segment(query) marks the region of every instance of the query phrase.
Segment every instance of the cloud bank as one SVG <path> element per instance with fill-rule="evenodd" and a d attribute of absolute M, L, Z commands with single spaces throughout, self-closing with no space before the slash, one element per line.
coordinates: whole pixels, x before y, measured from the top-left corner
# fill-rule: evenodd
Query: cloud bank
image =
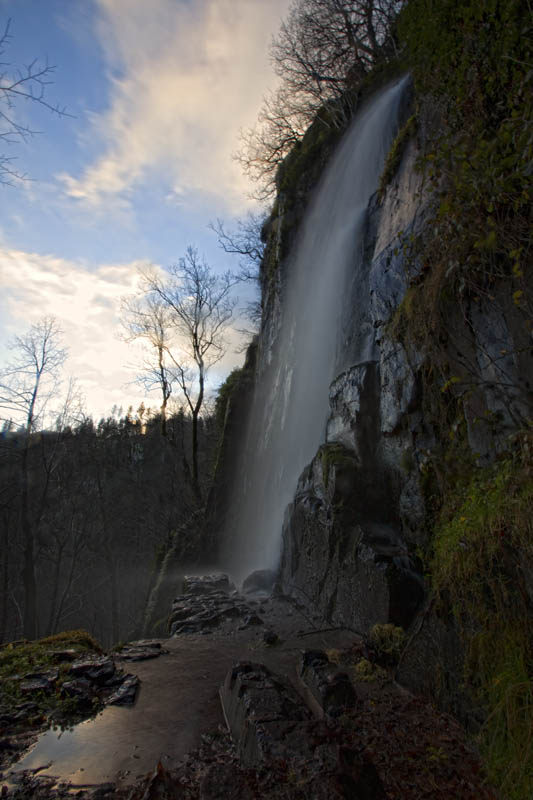
<path fill-rule="evenodd" d="M 264 92 L 273 79 L 267 52 L 269 42 L 288 6 L 290 0 L 152 0 L 148 4 L 134 0 L 97 0 L 97 31 L 108 65 L 110 88 L 109 107 L 105 112 L 90 118 L 90 136 L 98 144 L 99 154 L 80 176 L 63 173 L 60 178 L 68 195 L 95 208 L 105 206 L 110 201 L 127 201 L 128 195 L 150 174 L 161 174 L 167 182 L 170 195 L 180 198 L 189 191 L 206 192 L 221 197 L 231 207 L 242 207 L 244 195 L 250 188 L 231 156 L 237 147 L 239 129 L 253 124 Z"/>
<path fill-rule="evenodd" d="M 52 316 L 56 318 L 64 334 L 64 342 L 70 352 L 66 367 L 67 373 L 75 378 L 85 398 L 88 412 L 96 418 L 109 415 L 113 406 L 127 408 L 130 404 L 137 408 L 142 400 L 147 407 L 157 408 L 160 403 L 158 392 L 147 395 L 135 382 L 145 356 L 140 345 L 126 343 L 121 337 L 123 331 L 120 320 L 121 300 L 126 295 L 134 294 L 138 287 L 138 268 L 146 264 L 136 261 L 123 264 L 104 264 L 91 268 L 86 264 L 49 255 L 45 256 L 0 247 L 0 275 L 3 291 L 0 301 L 0 315 L 4 321 L 3 330 L 7 337 L 23 334 L 33 323 L 45 316 Z M 239 338 L 235 333 L 230 339 L 227 355 L 213 372 L 211 386 L 216 386 L 228 371 L 243 359 L 234 351 Z M 2 355 L 3 362 L 7 352 Z"/>
<path fill-rule="evenodd" d="M 5 329 L 8 335 L 20 335 L 33 323 L 44 316 L 55 316 L 64 334 L 64 341 L 70 352 L 66 371 L 77 378 L 81 389 L 87 400 L 88 410 L 98 416 L 109 414 L 113 405 L 123 405 L 129 402 L 135 403 L 140 393 L 138 387 L 125 388 L 134 376 L 126 364 L 134 362 L 135 356 L 127 344 L 119 339 L 120 327 L 119 316 L 121 296 L 136 289 L 138 263 L 119 265 L 103 265 L 92 271 L 82 264 L 51 256 L 41 256 L 16 250 L 1 249 L 0 254 L 0 271 L 4 291 L 2 299 L 2 316 L 8 320 Z"/>

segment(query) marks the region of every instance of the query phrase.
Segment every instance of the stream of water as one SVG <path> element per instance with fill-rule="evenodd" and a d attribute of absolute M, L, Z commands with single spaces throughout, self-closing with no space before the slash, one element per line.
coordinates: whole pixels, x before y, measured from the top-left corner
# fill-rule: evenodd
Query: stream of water
<path fill-rule="evenodd" d="M 307 211 L 287 269 L 288 278 L 283 295 L 283 317 L 275 348 L 274 360 L 259 383 L 248 436 L 248 446 L 235 501 L 239 509 L 237 520 L 228 536 L 231 551 L 228 555 L 228 568 L 238 580 L 258 568 L 275 568 L 279 561 L 283 517 L 286 506 L 292 500 L 299 476 L 325 438 L 329 387 L 334 375 L 344 296 L 348 282 L 360 265 L 364 226 L 369 200 L 376 190 L 385 159 L 397 129 L 401 100 L 409 79 L 403 78 L 376 95 L 359 112 L 328 165 Z M 361 343 L 360 361 L 372 357 L 364 348 L 372 348 L 371 336 Z"/>

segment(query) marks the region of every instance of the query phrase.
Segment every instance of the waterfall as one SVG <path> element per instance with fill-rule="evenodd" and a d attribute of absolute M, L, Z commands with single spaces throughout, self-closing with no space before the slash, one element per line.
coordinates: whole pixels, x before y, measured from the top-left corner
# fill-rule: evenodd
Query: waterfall
<path fill-rule="evenodd" d="M 338 340 L 342 323 L 343 300 L 347 286 L 361 266 L 364 225 L 369 200 L 376 190 L 386 156 L 397 128 L 401 98 L 409 79 L 403 78 L 379 93 L 359 111 L 329 163 L 307 210 L 289 260 L 282 300 L 283 312 L 272 361 L 264 371 L 256 389 L 245 456 L 234 496 L 234 519 L 227 533 L 227 567 L 238 581 L 255 569 L 276 567 L 279 560 L 284 510 L 293 497 L 299 476 L 325 438 L 330 383 L 335 376 Z M 362 332 L 358 345 L 357 361 L 371 359 L 375 347 L 371 331 Z"/>

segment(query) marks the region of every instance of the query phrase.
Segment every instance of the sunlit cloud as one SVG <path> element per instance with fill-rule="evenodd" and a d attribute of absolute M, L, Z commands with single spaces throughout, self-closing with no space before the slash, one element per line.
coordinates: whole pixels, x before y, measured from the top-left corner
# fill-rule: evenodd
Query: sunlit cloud
<path fill-rule="evenodd" d="M 154 175 L 164 176 L 168 189 L 167 198 L 180 203 L 187 191 L 205 192 L 220 197 L 228 207 L 242 206 L 249 187 L 231 156 L 237 147 L 239 129 L 253 124 L 263 95 L 272 80 L 267 51 L 269 41 L 288 5 L 289 0 L 155 0 L 141 4 L 135 0 L 98 0 L 98 34 L 109 65 L 110 103 L 106 113 L 92 116 L 89 121 L 91 139 L 99 143 L 100 153 L 80 176 L 64 173 L 59 176 L 67 195 L 96 209 L 112 202 L 127 203 L 129 194 L 145 179 Z"/>
<path fill-rule="evenodd" d="M 120 339 L 120 304 L 122 296 L 136 290 L 139 262 L 121 265 L 105 265 L 93 270 L 82 264 L 51 256 L 42 256 L 15 250 L 0 249 L 0 271 L 3 286 L 2 315 L 5 320 L 4 329 L 7 335 L 20 335 L 33 323 L 44 316 L 55 316 L 62 330 L 69 353 L 67 372 L 76 378 L 86 399 L 88 410 L 96 416 L 109 414 L 113 405 L 122 406 L 137 402 L 141 393 L 138 387 L 130 386 L 134 375 L 128 365 L 135 362 L 136 356 L 131 347 Z"/>
<path fill-rule="evenodd" d="M 6 357 L 5 345 L 8 338 L 25 332 L 31 324 L 45 316 L 56 317 L 64 335 L 64 342 L 69 351 L 67 372 L 76 379 L 85 398 L 88 412 L 97 418 L 109 415 L 113 406 L 126 408 L 131 404 L 136 409 L 142 402 L 156 409 L 160 401 L 156 391 L 147 396 L 135 380 L 147 356 L 140 345 L 124 342 L 121 320 L 121 298 L 137 293 L 139 281 L 139 268 L 147 265 L 138 261 L 123 264 L 103 264 L 95 267 L 49 255 L 44 256 L 0 247 L 0 273 L 3 290 L 0 306 L 5 341 L 0 343 L 0 355 L 3 362 Z M 243 359 L 237 351 L 241 339 L 236 332 L 228 337 L 227 353 L 213 372 L 209 387 L 215 388 L 230 370 Z"/>

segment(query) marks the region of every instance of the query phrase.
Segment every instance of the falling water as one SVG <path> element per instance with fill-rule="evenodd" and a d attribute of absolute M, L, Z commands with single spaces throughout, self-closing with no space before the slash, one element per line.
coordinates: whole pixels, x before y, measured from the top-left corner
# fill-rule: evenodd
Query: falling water
<path fill-rule="evenodd" d="M 369 201 L 376 189 L 385 158 L 396 130 L 402 94 L 408 82 L 404 78 L 378 94 L 359 112 L 328 166 L 307 212 L 287 268 L 288 277 L 283 296 L 283 317 L 275 348 L 275 354 L 258 385 L 252 413 L 246 453 L 235 498 L 236 520 L 228 534 L 230 568 L 234 576 L 241 579 L 254 569 L 275 567 L 279 560 L 283 517 L 286 506 L 292 499 L 302 469 L 311 461 L 325 437 L 325 426 L 328 414 L 328 389 L 334 377 L 344 295 L 350 278 L 360 267 L 365 216 Z M 357 359 L 362 361 L 372 356 L 363 350 L 374 347 L 370 337 L 363 337 Z"/>

